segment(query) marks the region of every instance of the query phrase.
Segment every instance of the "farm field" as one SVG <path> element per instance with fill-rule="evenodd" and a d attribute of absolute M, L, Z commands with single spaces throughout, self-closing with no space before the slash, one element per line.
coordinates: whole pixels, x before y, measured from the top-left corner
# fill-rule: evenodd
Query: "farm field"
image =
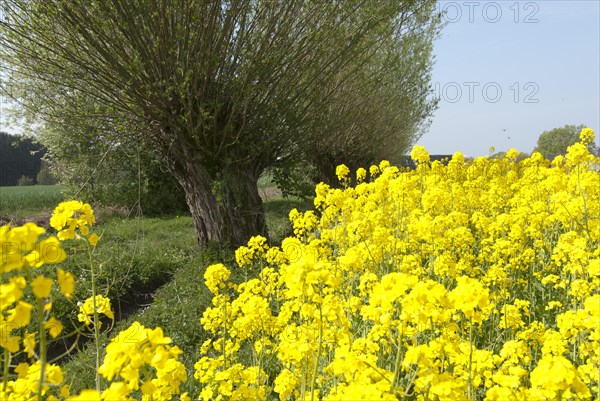
<path fill-rule="evenodd" d="M 86 333 L 85 346 L 74 356 L 47 364 L 47 393 L 70 400 L 143 398 L 145 394 L 161 400 L 180 399 L 346 400 L 363 399 L 402 400 L 595 400 L 600 391 L 600 175 L 595 166 L 600 162 L 584 146 L 594 135 L 584 129 L 581 143 L 572 146 L 566 156 L 547 161 L 538 153 L 517 163 L 515 149 L 500 159 L 482 157 L 468 163 L 458 151 L 446 165 L 429 161 L 427 150 L 418 146 L 410 153 L 418 168 L 404 172 L 386 162 L 352 172 L 343 164 L 336 169 L 340 187 L 317 184 L 313 210 L 292 208 L 307 204 L 274 198 L 265 202 L 271 221 L 286 237 L 274 243 L 256 235 L 234 252 L 216 243 L 196 252 L 190 216 L 135 219 L 112 218 L 95 225 L 90 206 L 77 202 L 63 203 L 50 220 L 60 240 L 16 233 L 28 244 L 18 260 L 6 253 L 2 271 L 7 273 L 5 325 L 17 316 L 28 331 L 10 329 L 3 346 L 20 362 L 20 373 L 9 381 L 30 396 L 36 392 L 39 369 L 18 349 L 33 350 L 31 343 L 43 345 L 52 338 L 64 342 L 62 331 Z M 60 244 L 65 259 L 25 255 L 37 245 Z M 140 304 L 143 298 L 147 305 L 127 311 L 124 301 Z M 284 233 L 286 214 L 291 221 L 291 232 Z M 48 264 L 39 268 L 31 264 L 40 258 Z M 23 305 L 30 305 L 33 312 L 28 318 Z M 51 314 L 43 302 L 52 299 Z"/>
<path fill-rule="evenodd" d="M 34 186 L 22 186 L 0 187 L 0 218 L 5 218 L 8 216 L 13 216 L 23 218 L 31 218 L 43 211 L 51 211 L 58 203 L 64 199 L 62 192 L 63 188 L 59 185 L 36 185 Z"/>

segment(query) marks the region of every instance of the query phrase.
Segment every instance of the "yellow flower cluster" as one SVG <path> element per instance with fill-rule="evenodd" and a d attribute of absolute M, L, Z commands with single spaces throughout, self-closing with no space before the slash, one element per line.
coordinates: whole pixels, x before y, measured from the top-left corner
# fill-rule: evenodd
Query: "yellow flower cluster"
<path fill-rule="evenodd" d="M 421 145 L 416 145 L 411 151 L 411 158 L 417 163 L 426 163 L 430 161 L 430 156 L 428 152 L 426 151 L 425 147 Z"/>
<path fill-rule="evenodd" d="M 316 228 L 318 223 L 318 219 L 314 212 L 310 210 L 303 213 L 301 213 L 295 208 L 289 212 L 289 218 L 292 223 L 293 230 L 294 234 L 297 238 L 301 238 L 305 239 L 305 235 L 311 232 Z"/>
<path fill-rule="evenodd" d="M 49 300 L 53 281 L 38 273 L 43 264 L 53 264 L 62 262 L 66 258 L 66 254 L 55 237 L 49 237 L 42 239 L 45 230 L 32 223 L 27 223 L 23 226 L 12 228 L 8 225 L 0 227 L 0 274 L 1 278 L 0 287 L 0 347 L 11 353 L 19 352 L 21 340 L 25 341 L 25 336 L 12 335 L 14 332 L 27 326 L 31 321 L 31 316 L 34 305 L 23 300 L 28 286 L 40 303 Z M 72 275 L 59 269 L 61 273 L 60 290 L 65 294 L 70 294 L 73 288 L 69 286 Z M 45 304 L 46 323 L 53 327 L 50 320 L 51 302 Z M 51 333 L 56 334 L 56 328 Z"/>
<path fill-rule="evenodd" d="M 243 246 L 239 247 L 235 252 L 235 256 L 238 266 L 243 267 L 252 265 L 255 259 L 260 259 L 263 254 L 268 248 L 265 237 L 259 236 L 254 236 L 249 242 L 247 247 Z"/>
<path fill-rule="evenodd" d="M 89 204 L 74 200 L 63 202 L 56 207 L 50 219 L 50 225 L 58 231 L 57 237 L 61 240 L 81 238 L 76 232 L 78 228 L 80 235 L 88 240 L 91 245 L 95 246 L 99 239 L 95 233 L 90 235 L 90 229 L 96 222 L 92 208 Z"/>
<path fill-rule="evenodd" d="M 265 399 L 267 378 L 261 362 L 254 366 L 246 366 L 242 363 L 231 362 L 233 355 L 239 351 L 242 343 L 249 344 L 256 361 L 266 361 L 273 356 L 273 343 L 268 340 L 267 333 L 273 331 L 278 324 L 268 301 L 269 294 L 275 294 L 277 279 L 276 267 L 287 261 L 286 255 L 277 247 L 269 248 L 264 238 L 257 236 L 250 239 L 247 247 L 241 247 L 244 255 L 251 253 L 252 257 L 248 259 L 240 259 L 241 252 L 236 252 L 236 260 L 240 267 L 252 267 L 261 266 L 260 275 L 237 286 L 227 282 L 231 272 L 222 264 L 217 264 L 207 267 L 204 278 L 207 286 L 214 295 L 211 307 L 207 308 L 201 320 L 204 328 L 216 336 L 216 340 L 208 340 L 201 347 L 202 357 L 195 365 L 196 372 L 193 376 L 204 386 L 199 398 L 206 401 L 215 399 L 222 400 L 254 400 Z"/>
<path fill-rule="evenodd" d="M 358 168 L 356 172 L 356 178 L 357 182 L 361 182 L 365 180 L 367 175 L 367 173 L 365 169 L 361 167 L 362 168 Z"/>
<path fill-rule="evenodd" d="M 165 337 L 161 328 L 149 329 L 135 321 L 129 328 L 115 337 L 107 347 L 103 364 L 99 367 L 99 373 L 111 383 L 110 387 L 102 393 L 102 399 L 109 400 L 125 400 L 134 391 L 140 389 L 142 394 L 142 400 L 149 401 L 161 401 L 171 400 L 174 394 L 180 394 L 180 384 L 187 380 L 185 367 L 178 359 L 182 351 L 176 346 L 169 345 L 171 341 L 170 337 Z M 114 381 L 117 377 L 121 381 Z M 141 375 L 144 380 L 139 380 Z"/>
<path fill-rule="evenodd" d="M 401 171 L 386 162 L 368 169 L 372 180 L 339 190 L 320 183 L 316 189 L 316 213 L 291 212 L 296 237 L 285 239 L 281 248 L 263 249 L 251 258 L 238 259 L 253 276 L 241 285 L 229 285 L 229 270 L 223 265 L 208 267 L 206 281 L 215 298 L 200 322 L 215 336 L 202 346 L 203 358 L 197 363 L 195 377 L 204 385 L 201 400 L 267 399 L 275 394 L 281 400 L 344 400 L 357 399 L 454 401 L 459 400 L 595 400 L 600 394 L 600 174 L 594 164 L 600 163 L 587 150 L 587 143 L 593 140 L 593 131 L 583 130 L 580 143 L 571 146 L 566 155 L 549 162 L 538 153 L 517 163 L 518 151 L 509 151 L 504 159 L 478 158 L 469 163 L 457 152 L 447 164 L 431 162 L 425 148 L 415 147 L 411 153 L 418 167 L 413 171 Z M 346 184 L 350 173 L 342 166 L 335 171 Z M 367 170 L 361 170 L 357 178 L 365 180 Z"/>
<path fill-rule="evenodd" d="M 41 371 L 39 362 L 35 362 L 31 366 L 25 363 L 21 363 L 14 369 L 17 376 L 15 380 L 8 382 L 4 389 L 2 383 L 0 383 L 0 399 L 9 401 L 34 400 L 40 383 L 40 379 Z M 46 364 L 45 371 L 43 375 L 44 379 L 42 382 L 42 390 L 41 394 L 45 395 L 44 399 L 48 401 L 58 401 L 56 395 L 60 394 L 64 395 L 68 395 L 68 385 L 60 386 L 64 379 L 63 374 L 59 366 L 52 364 Z M 51 393 L 51 389 L 55 389 L 56 396 Z"/>
<path fill-rule="evenodd" d="M 0 400 L 17 401 L 44 400 L 48 401 L 69 400 L 101 401 L 139 399 L 139 392 L 143 401 L 154 401 L 171 400 L 177 394 L 182 401 L 190 401 L 186 393 L 180 394 L 181 383 L 187 379 L 187 373 L 183 364 L 179 360 L 180 348 L 169 345 L 171 340 L 163 335 L 162 329 L 147 329 L 137 322 L 114 338 L 108 346 L 104 360 L 98 371 L 108 382 L 108 387 L 102 390 L 86 390 L 75 396 L 70 395 L 68 382 L 59 366 L 48 362 L 46 357 L 48 338 L 56 339 L 64 329 L 62 323 L 52 315 L 52 289 L 56 280 L 60 293 L 68 299 L 72 299 L 76 281 L 71 273 L 58 268 L 55 272 L 47 271 L 40 273 L 42 265 L 62 262 L 67 257 L 59 241 L 77 238 L 76 229 L 93 247 L 99 238 L 88 231 L 95 222 L 91 206 L 72 200 L 59 205 L 52 217 L 52 226 L 58 230 L 58 237 L 43 237 L 45 230 L 32 223 L 28 223 L 21 227 L 0 226 L 0 352 Z M 92 316 L 96 313 L 115 319 L 109 299 L 101 295 L 95 295 L 80 303 L 78 319 L 86 325 L 93 322 Z M 19 354 L 25 354 L 29 363 L 21 362 L 14 366 L 15 356 Z M 38 327 L 32 327 L 35 319 Z"/>
<path fill-rule="evenodd" d="M 115 400 L 132 401 L 137 398 L 132 398 L 133 392 L 140 390 L 142 401 L 163 401 L 172 400 L 174 395 L 179 394 L 181 385 L 187 378 L 185 367 L 178 359 L 182 351 L 176 346 L 170 346 L 171 339 L 164 336 L 162 328 L 149 329 L 135 321 L 129 328 L 123 331 L 110 342 L 106 349 L 106 353 L 103 364 L 99 367 L 98 371 L 110 384 L 108 388 L 99 393 L 95 390 L 84 390 L 78 395 L 70 397 L 67 401 L 88 401 L 99 400 L 110 401 Z M 189 400 L 188 394 L 182 393 L 180 400 Z"/>
<path fill-rule="evenodd" d="M 346 165 L 342 164 L 336 167 L 336 175 L 338 179 L 339 180 L 343 182 L 347 182 L 349 179 L 350 170 Z"/>
<path fill-rule="evenodd" d="M 27 223 L 20 227 L 0 226 L 0 349 L 3 355 L 3 380 L 0 384 L 0 399 L 15 400 L 28 400 L 36 394 L 47 394 L 50 400 L 52 390 L 57 391 L 63 380 L 62 372 L 58 366 L 47 363 L 40 363 L 36 345 L 48 335 L 53 339 L 58 337 L 63 330 L 63 324 L 52 315 L 52 289 L 54 280 L 41 273 L 43 265 L 60 263 L 66 258 L 66 254 L 62 248 L 58 239 L 52 236 L 45 236 L 45 230 L 32 223 Z M 74 279 L 71 273 L 57 269 L 59 291 L 66 297 L 70 297 L 74 289 Z M 26 353 L 28 358 L 35 358 L 32 364 L 21 362 L 14 369 L 14 381 L 5 376 L 12 356 L 21 352 Z M 40 333 L 27 331 L 36 313 Z M 27 293 L 33 294 L 33 299 L 28 299 Z"/>
<path fill-rule="evenodd" d="M 97 295 L 94 297 L 90 297 L 80 304 L 79 309 L 78 317 L 78 321 L 82 322 L 86 325 L 90 325 L 92 321 L 90 317 L 94 315 L 94 309 L 97 314 L 103 314 L 110 319 L 114 321 L 114 314 L 111 307 L 109 299 L 101 295 Z M 101 322 L 98 323 L 101 325 Z"/>
<path fill-rule="evenodd" d="M 61 263 L 66 257 L 66 253 L 62 249 L 58 240 L 56 237 L 50 237 L 40 240 L 41 236 L 45 233 L 45 229 L 29 222 L 20 227 L 11 228 L 10 225 L 0 226 L 0 274 L 8 273 L 14 270 L 20 271 L 23 269 L 38 268 L 45 264 L 54 264 Z"/>

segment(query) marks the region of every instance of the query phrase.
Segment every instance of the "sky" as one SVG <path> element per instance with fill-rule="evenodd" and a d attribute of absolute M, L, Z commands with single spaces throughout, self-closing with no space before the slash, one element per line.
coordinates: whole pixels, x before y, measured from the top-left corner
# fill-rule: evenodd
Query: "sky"
<path fill-rule="evenodd" d="M 575 1 L 570 0 L 518 1 L 457 1 L 439 0 L 438 9 L 446 12 L 444 19 L 446 24 L 434 46 L 435 62 L 432 74 L 433 94 L 440 99 L 429 130 L 423 134 L 418 143 L 425 146 L 430 154 L 451 154 L 459 150 L 468 156 L 487 155 L 492 145 L 497 152 L 514 148 L 527 153 L 533 151 L 540 133 L 560 126 L 585 124 L 596 132 L 596 143 L 600 134 L 600 0 Z"/>

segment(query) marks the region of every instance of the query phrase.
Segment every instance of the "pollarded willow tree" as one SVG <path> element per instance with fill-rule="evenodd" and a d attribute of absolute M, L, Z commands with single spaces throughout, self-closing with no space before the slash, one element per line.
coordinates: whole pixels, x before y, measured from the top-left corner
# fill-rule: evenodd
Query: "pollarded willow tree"
<path fill-rule="evenodd" d="M 331 82 L 335 89 L 330 87 L 325 89 L 330 91 L 325 104 L 311 112 L 312 117 L 311 140 L 306 143 L 306 157 L 317 168 L 319 181 L 336 183 L 335 167 L 343 162 L 354 170 L 386 159 L 396 162 L 427 127 L 429 119 L 437 105 L 437 99 L 429 97 L 433 39 L 438 35 L 438 24 L 423 23 L 431 18 L 431 9 L 417 8 L 410 13 L 402 14 L 397 33 L 381 40 L 366 64 L 351 67 L 354 73 Z"/>
<path fill-rule="evenodd" d="M 429 50 L 415 63 L 418 91 L 411 91 L 410 82 L 415 75 L 406 74 L 408 85 L 400 86 L 401 68 L 394 68 L 393 60 L 403 60 L 408 47 L 398 45 L 412 33 L 413 40 L 423 40 L 427 49 L 439 24 L 434 0 L 413 0 L 405 1 L 349 0 L 329 2 L 300 0 L 237 0 L 225 1 L 193 0 L 1 0 L 5 16 L 0 32 L 0 52 L 3 62 L 10 67 L 10 78 L 4 90 L 20 102 L 28 113 L 47 124 L 61 125 L 66 133 L 70 124 L 69 114 L 78 114 L 72 121 L 88 121 L 93 128 L 84 132 L 97 132 L 100 127 L 132 127 L 136 129 L 118 129 L 106 134 L 125 143 L 143 136 L 184 189 L 200 244 L 213 240 L 243 243 L 249 235 L 266 232 L 264 214 L 257 188 L 258 176 L 279 159 L 300 154 L 326 154 L 343 145 L 330 138 L 341 138 L 341 132 L 355 132 L 356 147 L 379 141 L 376 131 L 367 138 L 365 128 L 352 130 L 368 113 L 381 112 L 377 122 L 412 116 L 401 124 L 406 130 L 384 131 L 380 138 L 405 140 L 415 134 L 414 128 L 432 113 L 422 88 L 428 88 L 431 57 Z M 420 109 L 410 111 L 388 106 L 382 96 L 390 95 L 388 104 L 398 101 L 397 90 L 403 90 L 405 97 L 418 96 L 420 101 L 403 105 Z"/>

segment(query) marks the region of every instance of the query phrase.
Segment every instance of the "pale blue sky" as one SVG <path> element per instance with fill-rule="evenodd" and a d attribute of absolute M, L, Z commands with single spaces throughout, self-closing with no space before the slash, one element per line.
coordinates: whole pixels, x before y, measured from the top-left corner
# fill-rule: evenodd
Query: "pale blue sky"
<path fill-rule="evenodd" d="M 456 1 L 440 0 L 437 8 L 446 10 L 446 25 L 434 48 L 436 59 L 433 71 L 434 93 L 441 99 L 429 130 L 417 143 L 424 145 L 431 154 L 451 154 L 459 150 L 470 156 L 486 155 L 490 146 L 501 152 L 513 147 L 525 152 L 532 151 L 542 131 L 570 124 L 585 124 L 593 129 L 599 137 L 600 129 L 600 0 L 575 1 L 561 0 L 529 1 Z"/>

